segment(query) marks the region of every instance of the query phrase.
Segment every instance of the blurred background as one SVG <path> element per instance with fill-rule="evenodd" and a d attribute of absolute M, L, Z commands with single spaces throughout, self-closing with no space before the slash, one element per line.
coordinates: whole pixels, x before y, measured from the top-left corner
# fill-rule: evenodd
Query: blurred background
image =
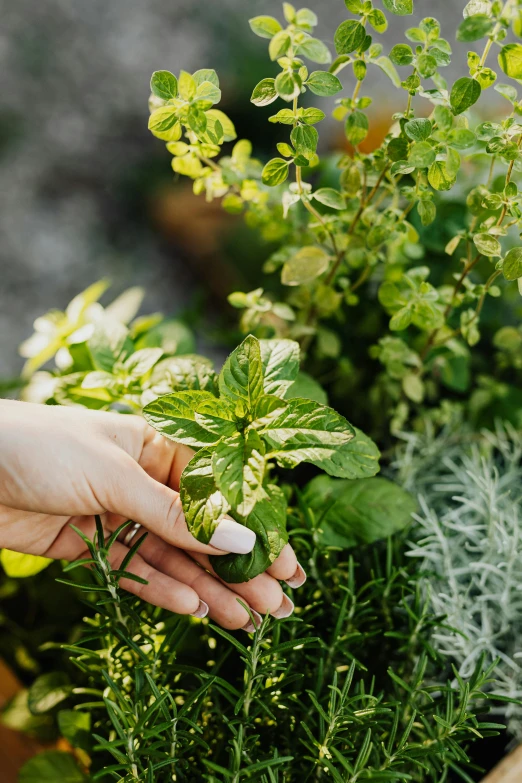
<path fill-rule="evenodd" d="M 206 330 L 207 350 L 217 336 L 216 324 L 227 307 L 225 296 L 235 287 L 254 287 L 257 276 L 248 274 L 268 252 L 240 221 L 222 213 L 218 204 L 209 205 L 191 195 L 191 182 L 174 180 L 165 146 L 147 131 L 149 80 L 153 69 L 194 70 L 205 66 L 218 69 L 224 96 L 221 106 L 234 120 L 239 135 L 253 139 L 256 157 L 265 158 L 272 154 L 281 129 L 265 121 L 274 108 L 257 109 L 248 101 L 254 84 L 278 68 L 267 59 L 267 42 L 252 35 L 247 20 L 260 12 L 282 17 L 281 4 L 272 0 L 77 0 L 0 0 L 0 378 L 15 377 L 22 366 L 16 348 L 32 331 L 33 318 L 52 308 L 62 309 L 75 294 L 102 276 L 114 281 L 109 299 L 130 285 L 142 285 L 148 290 L 143 311 L 181 315 L 214 314 L 214 328 Z M 401 30 L 432 14 L 442 22 L 444 35 L 453 43 L 465 0 L 417 0 L 417 14 L 407 19 L 391 16 L 389 29 L 381 39 L 386 54 L 394 43 L 402 40 Z M 333 48 L 334 29 L 348 15 L 342 0 L 312 0 L 308 4 L 321 18 L 317 34 Z M 372 108 L 378 133 L 387 129 L 392 101 L 398 98 L 388 79 L 376 69 L 371 74 L 377 97 Z M 343 147 L 342 125 L 328 121 L 322 131 L 323 150 Z M 453 72 L 464 71 L 467 46 L 461 44 L 446 76 L 451 82 Z M 354 79 L 347 68 L 341 76 L 346 86 Z M 503 100 L 492 90 L 488 101 Z"/>

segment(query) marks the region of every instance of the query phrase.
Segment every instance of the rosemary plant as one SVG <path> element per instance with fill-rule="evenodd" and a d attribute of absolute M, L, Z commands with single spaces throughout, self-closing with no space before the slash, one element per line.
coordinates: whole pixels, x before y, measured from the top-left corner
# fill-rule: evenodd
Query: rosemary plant
<path fill-rule="evenodd" d="M 452 771 L 469 782 L 469 742 L 497 733 L 502 726 L 481 718 L 488 709 L 494 664 L 486 666 L 482 657 L 466 678 L 455 672 L 455 682 L 441 676 L 445 666 L 428 637 L 442 628 L 408 565 L 402 561 L 400 542 L 358 551 L 360 562 L 338 550 L 320 546 L 316 519 L 299 494 L 292 518 L 293 543 L 314 574 L 296 617 L 275 624 L 268 617 L 249 640 L 240 639 L 204 621 L 177 619 L 120 593 L 118 585 L 141 541 L 118 570 L 111 569 L 107 555 L 114 537 L 105 543 L 101 533 L 88 543 L 93 582 L 79 586 L 94 611 L 81 642 L 65 646 L 85 687 L 73 687 L 62 673 L 37 678 L 29 693 L 29 705 L 35 714 L 53 713 L 73 749 L 71 754 L 52 752 L 31 759 L 22 772 L 23 783 L 43 780 L 42 771 L 52 769 L 55 779 L 66 768 L 69 781 L 110 780 L 164 783 L 171 781 L 300 781 L 333 780 L 340 783 L 369 779 L 380 781 L 441 781 Z"/>

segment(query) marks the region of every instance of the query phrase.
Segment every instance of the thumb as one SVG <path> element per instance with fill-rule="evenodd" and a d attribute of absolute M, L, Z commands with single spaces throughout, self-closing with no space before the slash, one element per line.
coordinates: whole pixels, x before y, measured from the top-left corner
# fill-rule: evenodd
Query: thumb
<path fill-rule="evenodd" d="M 139 523 L 168 543 L 180 548 L 213 555 L 228 553 L 245 554 L 253 550 L 256 539 L 254 532 L 228 517 L 224 517 L 217 526 L 208 545 L 199 542 L 188 529 L 184 515 L 179 493 L 152 478 L 131 456 L 118 449 L 118 463 L 115 478 L 108 482 L 104 497 L 99 499 L 107 510 Z"/>

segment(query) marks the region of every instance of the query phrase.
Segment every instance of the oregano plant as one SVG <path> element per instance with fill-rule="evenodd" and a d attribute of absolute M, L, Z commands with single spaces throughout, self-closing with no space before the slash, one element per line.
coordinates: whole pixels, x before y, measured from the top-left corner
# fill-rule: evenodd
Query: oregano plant
<path fill-rule="evenodd" d="M 449 84 L 443 72 L 451 61 L 453 45 L 432 16 L 405 30 L 406 41 L 394 43 L 386 54 L 378 37 L 387 31 L 389 13 L 407 18 L 414 10 L 414 0 L 386 0 L 381 7 L 371 0 L 345 0 L 349 16 L 334 33 L 335 56 L 314 34 L 317 14 L 283 3 L 283 19 L 261 15 L 250 20 L 251 31 L 268 42 L 268 56 L 281 70 L 275 77 L 268 76 L 254 86 L 251 101 L 256 106 L 283 103 L 268 120 L 289 128 L 277 146 L 278 155 L 262 166 L 252 155 L 252 145 L 244 139 L 236 142 L 230 153 L 218 158 L 222 144 L 235 139 L 234 125 L 204 97 L 202 79 L 213 82 L 212 100 L 218 100 L 217 78 L 213 71 L 196 71 L 192 93 L 177 91 L 175 76 L 156 71 L 152 78 L 152 112 L 149 126 L 154 134 L 167 140 L 174 171 L 193 177 L 195 192 L 222 199 L 225 210 L 244 214 L 248 224 L 281 245 L 265 262 L 265 271 L 279 273 L 285 302 L 259 289 L 231 294 L 230 303 L 241 310 L 244 332 L 299 340 L 305 360 L 351 358 L 343 337 L 358 320 L 350 315 L 378 285 L 378 301 L 389 318 L 389 335 L 381 335 L 367 347 L 384 368 L 384 376 L 375 378 L 373 395 L 383 395 L 395 430 L 425 403 L 436 404 L 444 388 L 459 391 L 470 370 L 472 348 L 481 340 L 480 319 L 486 300 L 503 295 L 498 283 L 522 280 L 522 249 L 516 246 L 516 230 L 521 228 L 520 198 L 515 176 L 522 166 L 520 108 L 516 83 L 522 73 L 522 44 L 517 41 L 521 33 L 519 0 L 472 0 L 463 6 L 463 20 L 455 34 L 457 45 L 469 46 L 467 72 Z M 459 184 L 463 159 L 484 180 L 468 193 L 466 226 L 447 241 L 448 273 L 443 282 L 433 282 L 429 263 L 420 265 L 422 232 L 435 221 L 445 193 Z M 368 84 L 376 67 L 386 74 L 397 93 L 397 105 L 383 142 L 369 153 L 362 146 L 370 131 Z M 325 175 L 318 153 L 318 125 L 325 117 L 328 106 L 302 105 L 302 98 L 335 98 L 334 118 L 342 122 L 351 151 L 338 157 L 338 182 Z M 504 98 L 506 107 L 497 121 L 477 122 L 474 111 L 489 88 Z M 158 129 L 158 121 L 169 115 L 173 127 Z M 162 92 L 165 77 L 172 83 L 172 96 Z M 184 131 L 186 142 L 172 140 Z M 390 373 L 390 351 L 395 359 Z"/>

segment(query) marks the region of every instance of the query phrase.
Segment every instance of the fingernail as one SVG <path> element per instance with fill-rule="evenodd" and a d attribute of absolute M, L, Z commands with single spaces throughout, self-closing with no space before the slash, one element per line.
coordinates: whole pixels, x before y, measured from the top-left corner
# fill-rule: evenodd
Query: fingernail
<path fill-rule="evenodd" d="M 198 608 L 195 612 L 190 615 L 194 617 L 201 619 L 205 617 L 209 613 L 209 608 L 208 604 L 201 600 L 200 600 Z"/>
<path fill-rule="evenodd" d="M 281 606 L 275 611 L 271 613 L 274 618 L 279 619 L 283 619 L 289 617 L 293 613 L 294 609 L 294 604 L 285 593 Z"/>
<path fill-rule="evenodd" d="M 301 587 L 306 581 L 307 577 L 306 573 L 300 564 L 298 562 L 297 568 L 293 576 L 289 579 L 285 580 L 287 585 L 295 589 Z"/>
<path fill-rule="evenodd" d="M 241 628 L 248 633 L 253 633 L 258 628 L 259 628 L 262 623 L 262 618 L 260 614 L 253 610 L 250 610 L 250 613 L 253 617 L 255 621 L 255 626 L 250 618 L 246 625 Z"/>
<path fill-rule="evenodd" d="M 236 522 L 232 519 L 228 517 L 224 517 L 220 522 L 210 540 L 210 544 L 217 548 L 228 552 L 240 554 L 247 554 L 253 550 L 256 540 L 256 534 L 248 528 Z"/>

